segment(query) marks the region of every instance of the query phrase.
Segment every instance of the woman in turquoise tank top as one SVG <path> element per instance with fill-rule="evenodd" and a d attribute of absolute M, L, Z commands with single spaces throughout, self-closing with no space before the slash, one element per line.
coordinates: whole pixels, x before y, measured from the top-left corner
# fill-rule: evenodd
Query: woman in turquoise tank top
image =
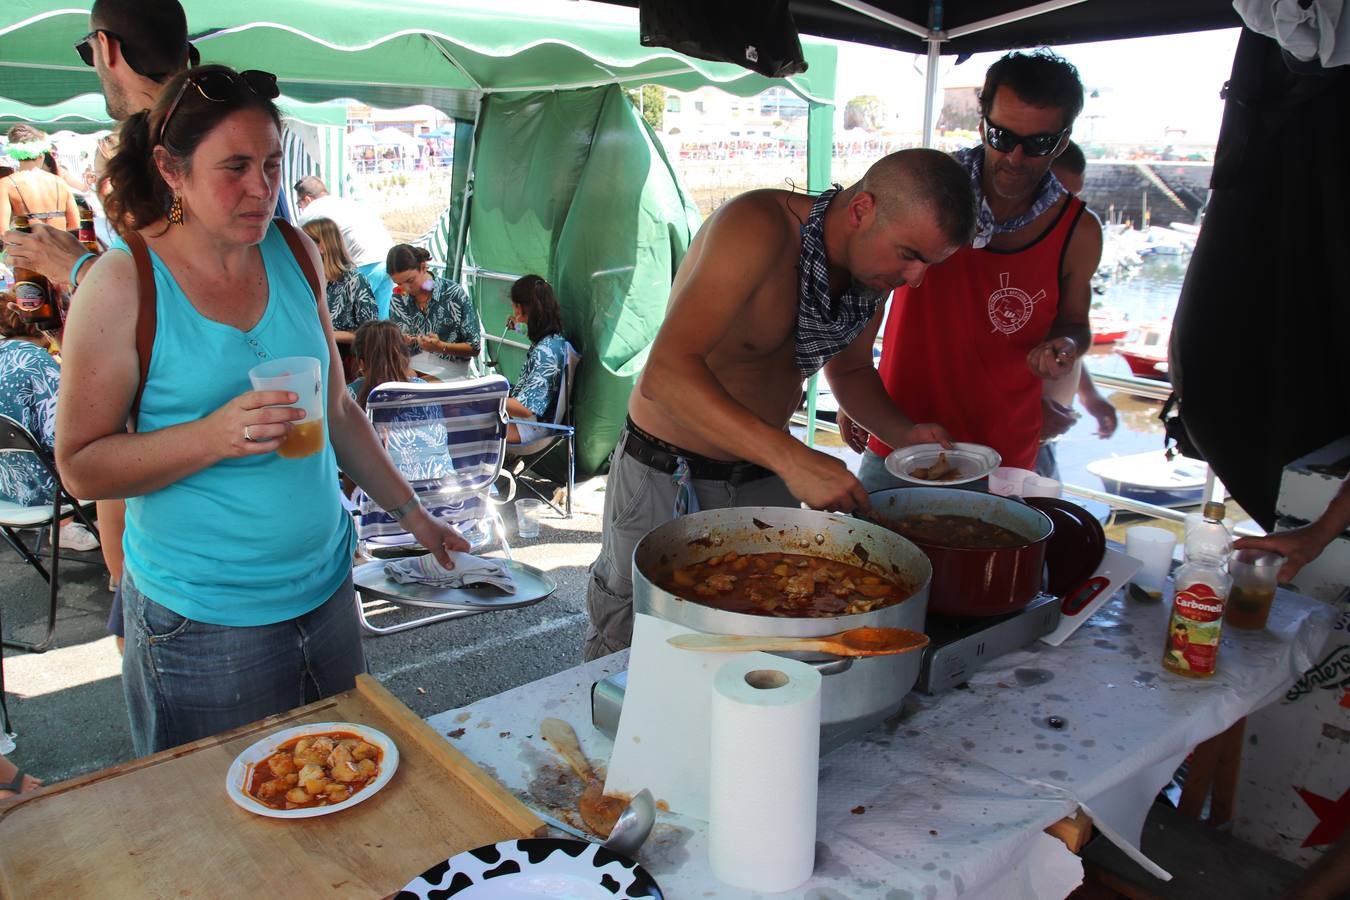
<path fill-rule="evenodd" d="M 366 417 L 347 393 L 322 290 L 322 265 L 311 241 L 271 221 L 280 186 L 281 143 L 274 76 L 203 65 L 173 79 L 154 108 L 123 123 L 119 152 L 108 164 L 106 211 L 128 244 L 99 258 L 79 287 L 98 302 L 73 303 L 65 335 L 65 363 L 58 412 L 57 461 L 72 492 L 91 499 L 127 498 L 123 588 L 126 643 L 123 672 L 135 748 L 145 754 L 219 732 L 348 689 L 365 668 L 350 576 L 355 530 L 339 499 L 338 466 L 445 563 L 449 551 L 469 549 L 457 532 L 428 516 L 381 447 Z M 294 356 L 320 358 L 324 418 L 305 422 L 291 391 L 252 391 L 247 372 L 262 361 Z M 145 242 L 155 291 L 155 330 L 144 383 L 138 361 L 138 267 L 126 247 Z M 315 434 L 317 450 L 304 456 L 283 447 L 290 435 Z"/>

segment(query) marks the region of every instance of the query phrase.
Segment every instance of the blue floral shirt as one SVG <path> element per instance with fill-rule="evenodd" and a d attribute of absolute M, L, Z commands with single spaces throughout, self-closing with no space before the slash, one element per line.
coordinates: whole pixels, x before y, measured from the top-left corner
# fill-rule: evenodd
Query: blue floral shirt
<path fill-rule="evenodd" d="M 391 304 L 390 317 L 408 336 L 434 334 L 445 343 L 468 343 L 476 357 L 481 345 L 481 328 L 477 312 L 468 294 L 461 285 L 451 279 L 439 278 L 434 281 L 431 298 L 425 311 L 420 310 L 415 300 L 406 295 L 396 294 Z M 448 359 L 457 358 L 442 354 L 436 354 Z"/>
<path fill-rule="evenodd" d="M 334 330 L 340 331 L 355 332 L 360 325 L 378 319 L 378 311 L 375 296 L 368 282 L 357 269 L 348 269 L 340 279 L 326 283 L 326 300 Z"/>
<path fill-rule="evenodd" d="M 0 412 L 22 425 L 48 450 L 54 449 L 56 412 L 60 375 L 60 367 L 46 350 L 27 341 L 4 339 L 0 341 Z M 21 453 L 0 453 L 0 499 L 27 506 L 49 504 L 55 492 L 55 481 L 46 470 L 31 454 Z"/>
<path fill-rule="evenodd" d="M 406 407 L 394 416 L 396 424 L 377 426 L 378 435 L 398 470 L 410 481 L 441 479 L 453 472 L 448 456 L 448 433 L 444 425 L 445 415 L 441 406 L 435 405 Z M 358 378 L 348 384 L 347 389 L 353 399 L 357 399 L 365 379 Z M 422 378 L 412 377 L 410 383 L 427 383 Z"/>
<path fill-rule="evenodd" d="M 510 396 L 516 399 L 532 412 L 539 421 L 551 421 L 567 364 L 567 342 L 563 334 L 555 333 L 544 337 L 531 346 L 519 377 L 510 392 Z"/>

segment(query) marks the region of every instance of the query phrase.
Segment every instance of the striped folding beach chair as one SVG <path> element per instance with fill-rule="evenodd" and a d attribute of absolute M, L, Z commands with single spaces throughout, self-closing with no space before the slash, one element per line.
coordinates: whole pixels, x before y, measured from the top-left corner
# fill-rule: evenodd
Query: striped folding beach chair
<path fill-rule="evenodd" d="M 455 527 L 470 544 L 470 552 L 477 554 L 498 548 L 508 557 L 512 556 L 502 520 L 491 498 L 492 487 L 501 470 L 506 439 L 505 401 L 510 385 L 500 374 L 449 382 L 423 383 L 388 382 L 371 390 L 367 400 L 367 413 L 383 446 L 418 494 L 423 506 L 435 517 Z M 374 556 L 394 555 L 417 548 L 415 540 L 394 518 L 359 489 L 353 497 L 359 536 L 367 553 Z M 363 627 L 376 634 L 391 630 L 372 626 L 359 596 L 358 609 Z M 393 629 L 397 630 L 453 617 L 441 612 Z"/>

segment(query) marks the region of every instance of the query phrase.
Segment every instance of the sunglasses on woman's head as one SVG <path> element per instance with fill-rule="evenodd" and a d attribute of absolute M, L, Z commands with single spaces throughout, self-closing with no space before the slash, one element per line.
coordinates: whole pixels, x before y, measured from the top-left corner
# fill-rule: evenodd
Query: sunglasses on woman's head
<path fill-rule="evenodd" d="M 275 74 L 259 70 L 247 70 L 239 73 L 221 70 L 215 70 L 188 77 L 180 87 L 161 124 L 157 142 L 162 145 L 167 126 L 179 106 L 189 85 L 193 86 L 204 99 L 213 102 L 226 102 L 236 98 L 246 89 L 265 99 L 270 100 L 280 96 Z"/>
<path fill-rule="evenodd" d="M 1020 145 L 1027 157 L 1042 157 L 1050 154 L 1069 131 L 1067 127 L 1058 132 L 1023 136 L 1005 128 L 994 125 L 986 115 L 984 119 L 984 140 L 995 150 L 1002 153 L 1011 153 Z"/>

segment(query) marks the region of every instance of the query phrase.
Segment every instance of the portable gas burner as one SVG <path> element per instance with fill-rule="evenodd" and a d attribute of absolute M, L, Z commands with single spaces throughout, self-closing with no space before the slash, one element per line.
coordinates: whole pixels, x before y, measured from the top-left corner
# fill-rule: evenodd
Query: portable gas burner
<path fill-rule="evenodd" d="M 1003 616 L 983 618 L 966 618 L 929 615 L 926 620 L 925 631 L 930 636 L 930 645 L 924 650 L 921 668 L 915 689 L 931 695 L 949 690 L 967 681 L 976 670 L 992 659 L 1029 645 L 1055 629 L 1061 618 L 1060 599 L 1043 591 L 1021 610 Z"/>
<path fill-rule="evenodd" d="M 930 644 L 923 652 L 920 674 L 914 688 L 927 694 L 943 693 L 967 681 L 975 671 L 994 658 L 1029 645 L 1054 630 L 1060 619 L 1062 608 L 1058 597 L 1040 592 L 1024 609 L 1004 616 L 988 618 L 963 618 L 929 615 L 924 629 L 930 637 Z M 627 685 L 627 671 L 617 673 L 594 683 L 592 687 L 592 720 L 597 729 L 612 740 L 616 734 Z M 841 740 L 857 736 L 840 734 L 831 743 L 837 745 Z"/>

